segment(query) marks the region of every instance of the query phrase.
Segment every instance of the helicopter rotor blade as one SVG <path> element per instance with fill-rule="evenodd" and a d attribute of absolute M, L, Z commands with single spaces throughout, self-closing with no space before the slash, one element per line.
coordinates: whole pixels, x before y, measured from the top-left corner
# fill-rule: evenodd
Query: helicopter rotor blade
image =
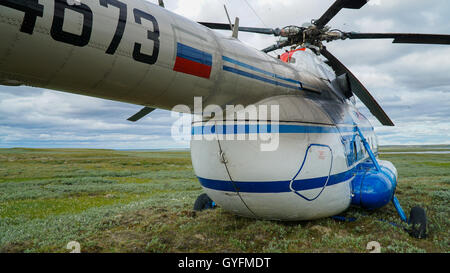
<path fill-rule="evenodd" d="M 361 33 L 349 32 L 344 34 L 344 36 L 349 39 L 394 39 L 393 43 L 401 43 L 422 44 L 435 44 L 450 45 L 450 35 L 434 34 L 424 34 L 402 33 Z"/>
<path fill-rule="evenodd" d="M 393 122 L 370 93 L 351 71 L 324 47 L 321 49 L 321 54 L 328 59 L 330 65 L 335 71 L 337 75 L 341 75 L 345 73 L 349 76 L 350 81 L 353 93 L 359 98 L 370 111 L 380 122 L 382 124 L 386 126 L 394 126 Z"/>
<path fill-rule="evenodd" d="M 269 35 L 280 36 L 281 30 L 279 29 L 266 28 L 246 27 L 239 27 L 239 31 L 246 32 L 256 33 L 261 34 L 265 34 Z M 230 24 L 222 23 L 201 22 L 198 22 L 198 23 L 207 27 L 211 29 L 222 30 L 232 30 Z"/>
<path fill-rule="evenodd" d="M 333 4 L 321 17 L 313 22 L 318 28 L 322 28 L 338 14 L 341 10 L 345 8 L 350 9 L 359 9 L 363 7 L 369 0 L 338 0 L 333 3 Z"/>

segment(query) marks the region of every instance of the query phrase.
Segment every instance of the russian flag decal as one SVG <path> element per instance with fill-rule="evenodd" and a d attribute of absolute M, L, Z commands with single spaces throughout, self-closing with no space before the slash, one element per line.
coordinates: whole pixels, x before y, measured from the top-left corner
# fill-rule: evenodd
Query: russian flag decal
<path fill-rule="evenodd" d="M 209 79 L 211 74 L 212 66 L 212 55 L 208 53 L 202 51 L 185 45 L 178 42 L 177 47 L 177 55 L 175 65 L 173 70 L 175 71 L 184 73 L 200 77 Z"/>

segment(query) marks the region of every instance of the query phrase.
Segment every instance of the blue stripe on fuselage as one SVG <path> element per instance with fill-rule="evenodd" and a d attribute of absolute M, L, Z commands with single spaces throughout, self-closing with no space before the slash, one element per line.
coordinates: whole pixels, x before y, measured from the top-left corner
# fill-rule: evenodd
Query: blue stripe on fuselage
<path fill-rule="evenodd" d="M 339 127 L 339 131 L 336 126 L 319 126 L 297 125 L 288 124 L 274 125 L 269 123 L 266 125 L 257 124 L 251 125 L 247 124 L 237 125 L 239 124 L 231 125 L 216 125 L 196 126 L 192 126 L 192 135 L 213 134 L 248 134 L 271 133 L 280 133 L 284 134 L 291 133 L 340 133 L 352 132 L 356 133 L 356 128 L 352 126 Z M 373 127 L 364 127 L 359 129 L 363 131 L 373 131 Z"/>
<path fill-rule="evenodd" d="M 250 182 L 231 181 L 215 180 L 198 177 L 199 180 L 202 186 L 209 189 L 223 191 L 232 192 L 236 192 L 235 185 L 239 192 L 246 193 L 279 193 L 292 192 L 290 185 L 291 181 L 272 181 Z M 353 177 L 354 169 L 352 169 L 345 172 L 333 175 L 329 177 L 323 177 L 306 179 L 296 180 L 292 183 L 292 189 L 295 191 L 300 191 L 316 189 L 320 189 L 324 187 L 326 182 L 328 187 L 334 185 L 347 181 Z"/>
<path fill-rule="evenodd" d="M 224 56 L 221 58 L 225 61 L 235 64 L 253 71 L 261 73 L 272 77 L 293 83 L 299 84 L 301 87 L 302 83 L 299 81 L 283 77 L 278 75 L 261 69 L 247 64 L 228 57 Z"/>
<path fill-rule="evenodd" d="M 223 66 L 223 70 L 243 76 L 261 81 L 278 86 L 280 86 L 299 90 L 303 90 L 302 84 L 300 81 L 283 77 L 271 72 L 266 71 L 262 69 L 256 67 L 225 56 L 222 56 L 223 61 L 225 61 L 239 66 L 271 77 L 276 80 L 265 78 L 261 76 L 254 74 L 235 68 L 225 65 Z M 278 80 L 282 80 L 287 82 L 296 84 L 297 85 L 292 85 L 284 83 L 277 81 Z"/>
<path fill-rule="evenodd" d="M 266 78 L 241 70 L 227 66 L 223 66 L 223 70 L 226 71 L 243 76 L 254 79 L 271 84 L 278 86 L 279 86 L 300 90 L 302 90 L 301 84 L 298 84 L 301 86 L 295 86 L 279 82 L 278 81 Z"/>

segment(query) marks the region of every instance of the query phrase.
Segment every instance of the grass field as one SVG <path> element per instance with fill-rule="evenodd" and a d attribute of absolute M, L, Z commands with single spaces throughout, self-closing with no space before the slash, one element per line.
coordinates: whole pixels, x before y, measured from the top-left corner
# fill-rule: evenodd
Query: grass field
<path fill-rule="evenodd" d="M 397 195 L 407 214 L 414 205 L 423 206 L 427 212 L 429 224 L 429 237 L 421 240 L 412 238 L 401 229 L 385 221 L 401 223 L 392 204 L 373 212 L 351 207 L 343 216 L 358 217 L 356 222 L 340 222 L 328 218 L 314 221 L 288 223 L 247 219 L 236 216 L 219 209 L 196 213 L 192 212 L 193 203 L 202 190 L 193 172 L 189 152 L 167 152 L 51 149 L 0 149 L 0 252 L 70 252 L 66 248 L 68 241 L 80 242 L 82 252 L 368 252 L 366 246 L 370 241 L 380 242 L 382 252 L 450 252 L 450 154 L 381 154 L 381 158 L 392 161 L 398 169 L 400 177 Z M 426 150 L 426 147 L 388 147 L 381 151 L 403 151 Z M 439 150 L 450 150 L 445 146 Z"/>

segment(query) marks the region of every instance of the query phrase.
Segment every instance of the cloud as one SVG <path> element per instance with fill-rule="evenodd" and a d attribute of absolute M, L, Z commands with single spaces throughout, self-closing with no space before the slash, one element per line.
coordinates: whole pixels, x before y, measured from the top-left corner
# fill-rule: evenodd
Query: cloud
<path fill-rule="evenodd" d="M 141 106 L 133 105 L 77 95 L 64 93 L 41 89 L 25 87 L 16 88 L 1 86 L 0 91 L 0 147 L 15 147 L 19 146 L 36 147 L 78 147 L 101 148 L 174 148 L 185 147 L 186 143 L 181 144 L 173 141 L 170 135 L 171 126 L 176 119 L 171 117 L 168 111 L 158 110 L 137 123 L 132 123 L 125 120 L 130 116 L 140 110 Z"/>

